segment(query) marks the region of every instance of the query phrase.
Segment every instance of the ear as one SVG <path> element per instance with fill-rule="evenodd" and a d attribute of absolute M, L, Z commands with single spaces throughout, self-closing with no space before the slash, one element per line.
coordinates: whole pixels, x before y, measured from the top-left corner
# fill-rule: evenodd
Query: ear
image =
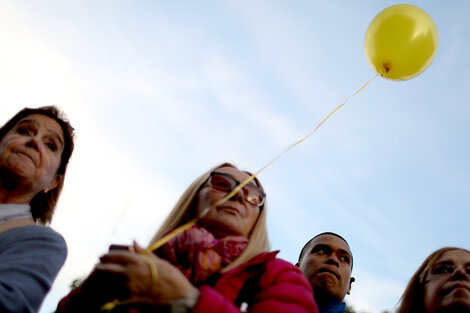
<path fill-rule="evenodd" d="M 47 188 L 47 190 L 51 190 L 56 188 L 59 184 L 63 177 L 62 175 L 56 175 Z"/>
<path fill-rule="evenodd" d="M 350 291 L 351 291 L 352 284 L 355 280 L 355 278 L 353 277 L 351 277 L 348 290 L 347 289 L 347 294 L 350 295 Z"/>

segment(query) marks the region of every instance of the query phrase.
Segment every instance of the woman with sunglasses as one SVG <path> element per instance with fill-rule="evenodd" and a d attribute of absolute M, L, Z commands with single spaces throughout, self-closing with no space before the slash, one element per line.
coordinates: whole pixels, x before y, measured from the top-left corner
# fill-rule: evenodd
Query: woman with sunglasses
<path fill-rule="evenodd" d="M 267 236 L 265 194 L 258 180 L 254 179 L 223 203 L 213 206 L 249 177 L 250 173 L 241 171 L 231 164 L 225 162 L 201 176 L 188 187 L 151 241 L 151 246 L 171 231 L 201 215 L 206 208 L 212 208 L 196 224 L 173 238 L 153 253 L 148 253 L 135 243 L 131 251 L 113 250 L 101 257 L 101 261 L 81 287 L 71 293 L 59 303 L 57 312 L 96 312 L 102 309 L 110 309 L 114 312 L 191 312 L 196 313 L 225 312 L 270 312 L 274 313 L 317 312 L 310 285 L 296 266 L 275 257 L 278 252 L 268 252 L 269 245 Z"/>
<path fill-rule="evenodd" d="M 417 271 L 412 277 L 406 288 L 401 300 L 397 313 L 470 313 L 470 251 L 465 249 L 452 247 L 446 247 L 438 250 L 429 255 Z"/>

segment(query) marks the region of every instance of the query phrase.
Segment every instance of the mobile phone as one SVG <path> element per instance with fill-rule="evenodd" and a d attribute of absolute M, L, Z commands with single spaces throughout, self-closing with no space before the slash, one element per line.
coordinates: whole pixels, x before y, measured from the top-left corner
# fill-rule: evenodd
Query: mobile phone
<path fill-rule="evenodd" d="M 109 251 L 117 251 L 115 250 L 126 251 L 133 252 L 134 250 L 132 246 L 127 245 L 115 244 L 111 244 L 109 247 Z"/>

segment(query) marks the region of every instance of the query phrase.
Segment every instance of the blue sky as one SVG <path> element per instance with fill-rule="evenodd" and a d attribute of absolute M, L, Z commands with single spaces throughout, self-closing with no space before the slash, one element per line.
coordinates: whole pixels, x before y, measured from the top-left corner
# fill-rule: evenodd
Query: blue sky
<path fill-rule="evenodd" d="M 134 238 L 145 245 L 180 194 L 195 177 L 220 162 L 230 161 L 247 170 L 256 171 L 291 144 L 308 133 L 331 111 L 374 75 L 364 57 L 363 42 L 367 26 L 375 15 L 395 1 L 100 1 L 10 1 L 0 0 L 0 123 L 25 106 L 58 105 L 67 113 L 77 132 L 76 150 L 70 165 L 65 188 L 52 226 L 66 237 L 69 249 L 68 258 L 40 312 L 53 312 L 59 299 L 66 294 L 71 280 L 87 274 L 110 243 L 130 243 Z M 394 308 L 409 278 L 429 253 L 442 246 L 453 245 L 468 248 L 469 162 L 470 109 L 468 104 L 470 39 L 469 3 L 465 1 L 437 1 L 409 1 L 428 12 L 437 24 L 440 42 L 435 60 L 423 74 L 409 81 L 397 82 L 376 78 L 364 90 L 354 97 L 309 139 L 291 150 L 259 176 L 268 194 L 268 225 L 272 249 L 281 249 L 280 256 L 294 263 L 304 242 L 319 232 L 335 231 L 348 240 L 353 252 L 355 282 L 347 299 L 355 308 L 372 313 Z"/>

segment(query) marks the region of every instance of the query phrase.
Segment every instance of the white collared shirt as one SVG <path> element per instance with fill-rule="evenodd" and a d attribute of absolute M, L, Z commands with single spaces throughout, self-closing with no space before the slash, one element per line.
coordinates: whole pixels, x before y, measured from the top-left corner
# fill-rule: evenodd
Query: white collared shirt
<path fill-rule="evenodd" d="M 32 214 L 31 212 L 30 205 L 26 204 L 0 204 L 0 223 L 6 222 L 6 221 L 24 218 L 32 218 Z"/>

